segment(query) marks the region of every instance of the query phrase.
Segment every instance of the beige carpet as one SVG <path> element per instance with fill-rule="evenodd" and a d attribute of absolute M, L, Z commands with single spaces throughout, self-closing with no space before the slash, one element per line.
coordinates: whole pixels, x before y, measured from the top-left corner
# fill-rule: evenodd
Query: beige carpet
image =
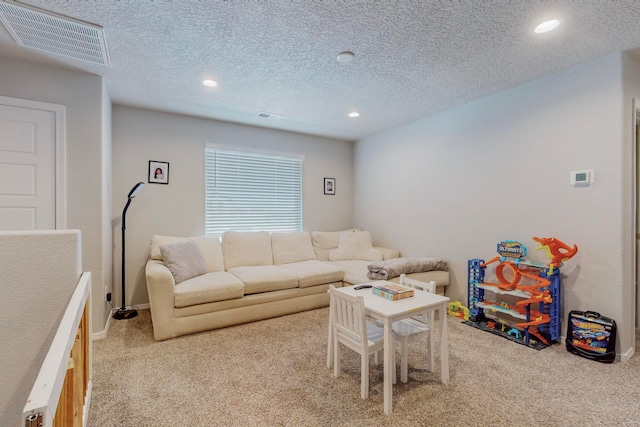
<path fill-rule="evenodd" d="M 394 413 L 389 417 L 383 414 L 382 381 L 382 364 L 371 368 L 370 398 L 360 399 L 359 355 L 349 350 L 344 351 L 342 376 L 335 378 L 326 366 L 326 342 L 328 307 L 297 314 L 160 342 L 153 341 L 149 310 L 142 310 L 136 319 L 113 322 L 107 338 L 93 343 L 94 380 L 89 425 L 97 427 L 125 426 L 437 426 L 640 426 L 640 358 L 637 354 L 627 363 L 602 364 L 570 354 L 559 344 L 537 351 L 465 325 L 455 318 L 449 317 L 451 382 L 447 387 L 440 383 L 438 350 L 435 373 L 427 373 L 425 359 L 418 353 L 421 343 L 411 343 L 409 382 L 393 388 Z"/>

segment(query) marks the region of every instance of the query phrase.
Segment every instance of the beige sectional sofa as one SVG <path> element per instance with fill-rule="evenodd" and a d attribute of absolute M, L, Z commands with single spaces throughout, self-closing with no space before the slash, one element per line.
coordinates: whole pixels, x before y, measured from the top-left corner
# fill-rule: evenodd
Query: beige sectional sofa
<path fill-rule="evenodd" d="M 397 250 L 372 247 L 370 233 L 354 229 L 340 232 L 307 232 L 285 233 L 251 232 L 226 232 L 221 239 L 210 237 L 182 237 L 154 236 L 151 243 L 150 254 L 145 271 L 155 339 L 159 341 L 188 334 L 259 320 L 327 306 L 329 302 L 328 289 L 330 284 L 338 287 L 369 282 L 367 266 L 373 262 L 400 257 Z M 419 280 L 436 281 L 437 291 L 442 294 L 449 282 L 449 271 L 427 271 L 407 275 Z"/>

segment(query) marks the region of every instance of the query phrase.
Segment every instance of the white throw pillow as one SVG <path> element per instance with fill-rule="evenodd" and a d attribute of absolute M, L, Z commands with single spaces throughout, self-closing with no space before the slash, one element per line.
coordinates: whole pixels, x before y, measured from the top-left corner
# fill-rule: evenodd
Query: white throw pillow
<path fill-rule="evenodd" d="M 191 240 L 183 243 L 176 243 L 167 245 L 163 245 L 159 247 L 161 253 L 165 264 L 169 269 L 174 277 L 176 285 L 184 281 L 203 274 L 207 272 L 206 264 L 204 259 L 200 250 L 194 241 Z"/>
<path fill-rule="evenodd" d="M 153 235 L 150 246 L 150 258 L 156 260 L 163 260 L 162 255 L 160 251 L 160 246 L 172 244 L 177 243 L 184 243 L 192 238 L 186 237 L 169 236 L 157 235 Z"/>
<path fill-rule="evenodd" d="M 382 252 L 372 247 L 372 240 L 369 231 L 359 231 L 355 232 L 349 231 L 340 233 L 338 248 L 330 252 L 329 257 L 330 261 L 360 260 L 379 261 L 383 260 Z"/>
<path fill-rule="evenodd" d="M 222 249 L 220 239 L 216 237 L 183 237 L 171 236 L 153 235 L 150 247 L 150 258 L 156 260 L 163 260 L 162 254 L 159 246 L 177 243 L 183 243 L 189 241 L 194 241 L 200 250 L 205 262 L 207 268 L 207 272 L 213 272 L 224 271 L 224 265 Z"/>
<path fill-rule="evenodd" d="M 313 248 L 315 252 L 317 259 L 321 261 L 328 261 L 330 252 L 338 248 L 341 231 L 330 232 L 322 231 L 313 231 L 311 234 Z M 347 232 L 355 232 L 361 230 L 355 229 L 352 229 L 343 231 Z"/>

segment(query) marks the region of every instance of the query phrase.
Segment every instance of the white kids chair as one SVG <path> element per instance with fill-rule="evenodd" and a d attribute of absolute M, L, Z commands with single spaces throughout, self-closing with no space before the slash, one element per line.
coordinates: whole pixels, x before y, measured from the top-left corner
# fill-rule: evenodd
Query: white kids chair
<path fill-rule="evenodd" d="M 379 353 L 384 347 L 384 329 L 367 322 L 365 311 L 364 300 L 362 296 L 352 296 L 336 290 L 334 286 L 330 284 L 330 310 L 333 338 L 333 358 L 334 376 L 338 377 L 341 369 L 340 362 L 340 342 L 361 355 L 361 399 L 366 399 L 369 394 L 369 365 L 370 355 Z M 395 368 L 394 370 L 394 381 L 395 379 Z"/>
<path fill-rule="evenodd" d="M 394 322 L 392 325 L 394 336 L 394 340 L 400 344 L 401 362 L 401 382 L 406 383 L 408 379 L 408 344 L 413 341 L 422 334 L 427 334 L 428 354 L 427 368 L 429 372 L 433 372 L 434 357 L 433 348 L 433 332 L 434 312 L 430 311 L 425 315 L 419 315 L 398 321 Z M 405 274 L 401 274 L 399 284 L 428 292 L 435 293 L 436 281 L 424 282 L 413 279 L 407 278 Z"/>

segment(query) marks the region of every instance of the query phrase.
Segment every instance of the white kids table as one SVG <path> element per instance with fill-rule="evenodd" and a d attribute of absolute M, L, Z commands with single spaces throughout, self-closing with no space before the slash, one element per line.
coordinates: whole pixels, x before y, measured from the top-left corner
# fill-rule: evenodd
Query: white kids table
<path fill-rule="evenodd" d="M 441 380 L 443 384 L 447 385 L 449 381 L 449 370 L 448 337 L 446 316 L 447 312 L 447 304 L 451 300 L 447 297 L 415 289 L 413 297 L 394 301 L 375 295 L 370 288 L 356 290 L 356 285 L 336 289 L 336 291 L 355 296 L 363 296 L 367 315 L 383 322 L 384 326 L 384 412 L 389 416 L 392 412 L 392 391 L 393 371 L 396 367 L 392 364 L 394 348 L 389 344 L 393 342 L 392 322 L 432 311 L 439 310 L 439 321 L 441 366 Z M 333 336 L 330 316 L 328 341 L 327 367 L 333 367 Z M 374 286 L 378 285 L 391 284 L 393 282 L 377 281 L 369 284 Z"/>

